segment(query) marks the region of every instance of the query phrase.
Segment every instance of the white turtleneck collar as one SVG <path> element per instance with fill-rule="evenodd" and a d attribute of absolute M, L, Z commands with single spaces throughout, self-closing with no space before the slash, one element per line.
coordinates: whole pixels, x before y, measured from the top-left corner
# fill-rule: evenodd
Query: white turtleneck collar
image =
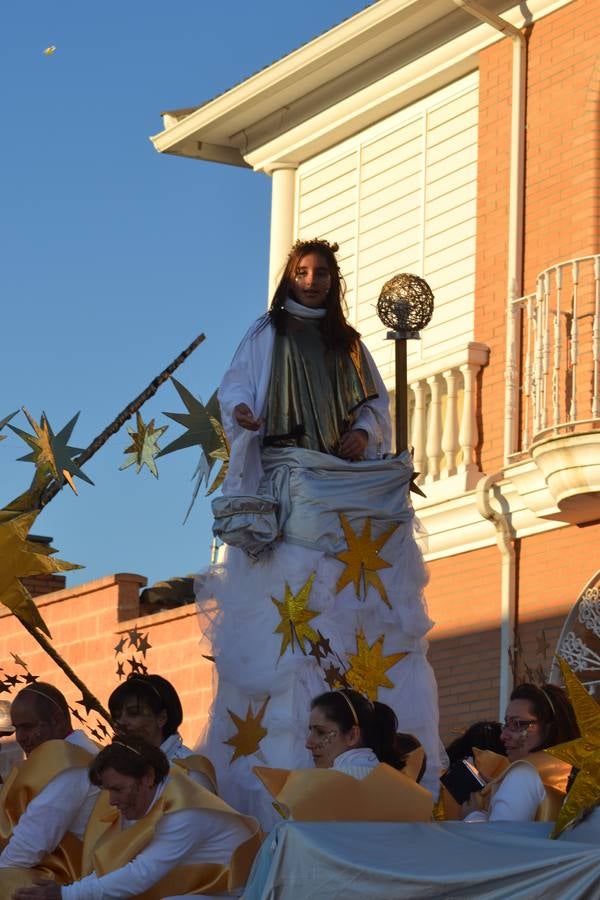
<path fill-rule="evenodd" d="M 285 310 L 292 315 L 302 318 L 310 318 L 315 319 L 324 317 L 326 313 L 326 309 L 324 307 L 316 308 L 307 307 L 295 301 L 292 297 L 288 296 L 285 301 L 284 306 Z"/>

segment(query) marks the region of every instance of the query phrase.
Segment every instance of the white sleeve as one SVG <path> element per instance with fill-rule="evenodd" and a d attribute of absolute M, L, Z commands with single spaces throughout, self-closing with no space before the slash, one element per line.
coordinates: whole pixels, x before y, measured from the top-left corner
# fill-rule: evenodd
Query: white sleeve
<path fill-rule="evenodd" d="M 62 887 L 61 892 L 62 900 L 119 900 L 141 894 L 148 890 L 179 864 L 185 864 L 185 860 L 202 837 L 198 818 L 192 809 L 168 814 L 162 818 L 157 826 L 153 840 L 130 862 L 120 869 L 103 876 L 92 874 L 70 885 Z"/>
<path fill-rule="evenodd" d="M 363 429 L 367 432 L 369 439 L 367 454 L 368 458 L 375 458 L 390 451 L 391 443 L 391 425 L 389 405 L 389 395 L 379 372 L 371 355 L 365 345 L 360 343 L 367 359 L 375 384 L 378 393 L 378 397 L 368 401 L 361 408 L 353 427 Z"/>
<path fill-rule="evenodd" d="M 538 807 L 544 798 L 545 790 L 539 775 L 535 768 L 526 762 L 513 767 L 503 780 L 492 798 L 488 821 L 498 821 L 502 820 L 517 821 L 533 821 Z"/>
<path fill-rule="evenodd" d="M 49 853 L 54 850 L 71 827 L 86 799 L 90 789 L 87 768 L 73 768 L 60 773 L 31 801 L 15 826 L 10 839 L 0 856 L 0 867 L 34 867 Z"/>
<path fill-rule="evenodd" d="M 261 345 L 270 343 L 268 339 L 272 330 L 271 324 L 266 324 L 261 328 L 259 323 L 254 323 L 242 340 L 222 380 L 218 390 L 218 398 L 221 409 L 223 426 L 231 443 L 240 428 L 233 416 L 233 409 L 240 403 L 247 403 L 256 418 L 264 411 L 257 407 L 261 405 L 259 396 L 264 366 L 268 365 L 270 361 L 261 350 Z"/>

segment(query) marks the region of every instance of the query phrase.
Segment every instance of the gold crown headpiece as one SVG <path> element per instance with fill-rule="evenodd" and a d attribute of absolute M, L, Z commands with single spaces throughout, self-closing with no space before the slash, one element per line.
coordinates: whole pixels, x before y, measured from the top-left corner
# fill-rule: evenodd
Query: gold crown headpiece
<path fill-rule="evenodd" d="M 293 245 L 290 251 L 290 255 L 294 252 L 310 246 L 319 245 L 327 248 L 334 254 L 338 252 L 339 246 L 337 242 L 332 243 L 325 239 L 316 237 L 312 239 L 298 239 Z"/>

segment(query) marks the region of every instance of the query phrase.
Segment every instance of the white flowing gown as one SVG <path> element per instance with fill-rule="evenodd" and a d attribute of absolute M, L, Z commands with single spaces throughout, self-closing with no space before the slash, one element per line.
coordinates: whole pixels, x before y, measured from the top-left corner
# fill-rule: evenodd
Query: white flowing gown
<path fill-rule="evenodd" d="M 424 637 L 433 624 L 426 612 L 423 591 L 427 578 L 422 556 L 414 537 L 414 520 L 407 492 L 412 468 L 409 454 L 385 460 L 390 444 L 389 395 L 369 354 L 365 351 L 380 396 L 363 404 L 353 427 L 365 429 L 369 438 L 365 462 L 352 463 L 312 451 L 269 448 L 263 455 L 260 431 L 252 432 L 238 427 L 232 411 L 240 403 L 246 403 L 257 417 L 265 414 L 275 330 L 262 319 L 252 327 L 243 340 L 221 384 L 219 394 L 223 423 L 231 448 L 229 472 L 223 486 L 223 495 L 236 496 L 272 493 L 279 485 L 281 506 L 291 507 L 292 515 L 282 526 L 283 538 L 255 561 L 237 547 L 224 547 L 220 561 L 196 578 L 196 597 L 205 641 L 202 652 L 215 658 L 215 697 L 200 748 L 216 766 L 220 795 L 235 808 L 259 818 L 266 829 L 276 820 L 269 795 L 251 771 L 256 764 L 289 769 L 313 766 L 305 744 L 311 698 L 330 689 L 324 676 L 331 665 L 345 672 L 357 650 L 357 632 L 361 631 L 369 648 L 383 636 L 381 655 L 406 654 L 383 673 L 391 686 L 379 686 L 377 699 L 390 705 L 398 716 L 399 730 L 416 735 L 424 746 L 428 763 L 423 785 L 437 795 L 443 753 L 438 732 L 438 704 L 435 677 L 426 657 L 427 643 Z M 337 512 L 344 510 L 355 532 L 360 533 L 367 515 L 373 523 L 373 537 L 395 521 L 399 525 L 379 553 L 391 566 L 377 570 L 392 606 L 388 608 L 372 584 L 359 598 L 352 582 L 337 592 L 337 582 L 345 567 L 334 555 L 347 546 Z M 327 640 L 332 651 L 318 661 L 307 643 L 290 642 L 281 656 L 282 633 L 275 631 L 282 620 L 274 600 L 283 601 L 287 587 L 296 595 L 313 574 L 313 579 L 306 607 L 317 614 L 308 623 Z M 234 758 L 234 745 L 226 743 L 238 734 L 237 720 L 259 715 L 264 705 L 260 726 L 266 730 L 254 752 Z M 328 486 L 329 469 L 345 483 L 343 494 L 335 495 Z M 387 492 L 374 485 L 379 469 L 390 469 Z M 313 477 L 306 482 L 298 462 L 309 459 Z M 380 511 L 378 498 L 400 511 Z M 262 463 L 267 456 L 270 461 L 267 477 Z M 281 451 L 282 466 L 272 464 Z"/>

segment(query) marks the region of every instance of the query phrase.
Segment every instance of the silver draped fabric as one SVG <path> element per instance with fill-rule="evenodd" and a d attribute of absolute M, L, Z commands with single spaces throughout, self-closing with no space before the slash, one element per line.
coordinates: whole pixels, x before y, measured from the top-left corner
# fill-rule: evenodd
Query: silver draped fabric
<path fill-rule="evenodd" d="M 281 536 L 288 542 L 334 555 L 347 547 L 339 516 L 343 512 L 354 529 L 360 533 L 367 517 L 371 519 L 373 538 L 394 523 L 406 523 L 411 521 L 414 514 L 408 498 L 410 482 L 413 472 L 412 461 L 409 453 L 380 460 L 351 462 L 326 454 L 295 448 L 268 448 L 263 450 L 262 461 L 265 474 L 259 486 L 258 495 L 276 499 L 278 506 L 278 519 Z"/>
<path fill-rule="evenodd" d="M 321 320 L 287 314 L 286 332 L 275 336 L 267 405 L 264 444 L 280 446 L 295 446 L 331 454 L 336 454 L 341 435 L 353 425 L 358 409 L 366 401 L 377 396 L 377 390 L 362 345 L 358 344 L 349 351 L 327 350 L 321 329 Z"/>

